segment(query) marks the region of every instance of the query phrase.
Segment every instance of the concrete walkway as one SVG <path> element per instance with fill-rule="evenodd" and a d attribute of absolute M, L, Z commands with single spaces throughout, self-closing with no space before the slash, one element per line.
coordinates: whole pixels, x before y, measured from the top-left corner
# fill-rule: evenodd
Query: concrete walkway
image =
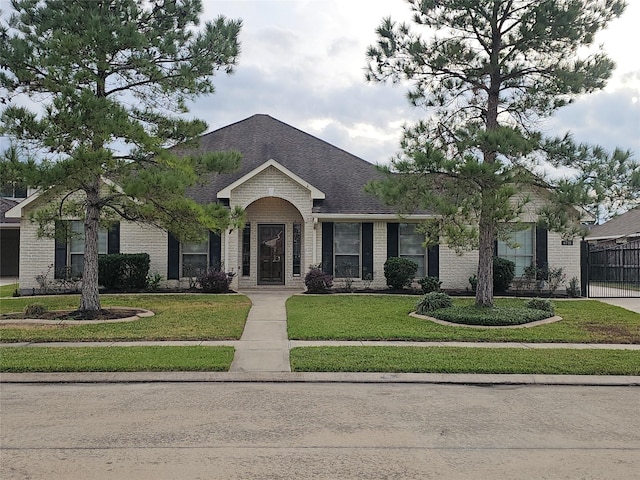
<path fill-rule="evenodd" d="M 285 305 L 286 299 L 296 292 L 281 290 L 279 291 L 247 291 L 241 292 L 250 298 L 252 305 L 248 315 L 244 331 L 240 339 L 236 344 L 235 356 L 230 369 L 231 372 L 290 372 L 289 350 L 287 330 L 286 310 Z"/>
<path fill-rule="evenodd" d="M 591 298 L 592 300 L 596 300 L 612 305 L 621 307 L 634 312 L 640 313 L 640 298 L 634 298 Z"/>

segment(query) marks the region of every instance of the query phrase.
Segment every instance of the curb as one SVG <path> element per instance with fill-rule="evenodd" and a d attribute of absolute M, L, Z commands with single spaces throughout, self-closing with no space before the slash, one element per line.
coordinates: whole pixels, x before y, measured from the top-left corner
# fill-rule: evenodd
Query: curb
<path fill-rule="evenodd" d="M 636 387 L 640 386 L 640 376 L 617 376 L 506 374 L 498 375 L 476 374 L 428 374 L 406 373 L 316 373 L 296 372 L 290 373 L 274 372 L 109 372 L 74 373 L 5 373 L 0 376 L 0 384 L 48 384 L 93 383 L 115 384 L 130 383 L 294 383 L 379 384 L 397 383 L 406 384 L 435 384 L 494 386 L 503 385 L 508 386 L 541 385 L 568 386 L 627 386 Z"/>

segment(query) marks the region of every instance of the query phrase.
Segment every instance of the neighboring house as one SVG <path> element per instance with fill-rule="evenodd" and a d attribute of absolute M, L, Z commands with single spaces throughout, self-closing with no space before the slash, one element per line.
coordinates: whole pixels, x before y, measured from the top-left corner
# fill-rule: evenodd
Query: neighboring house
<path fill-rule="evenodd" d="M 189 196 L 202 203 L 217 201 L 231 207 L 239 206 L 246 210 L 247 223 L 244 229 L 224 232 L 220 235 L 212 233 L 204 244 L 180 243 L 173 235 L 161 230 L 123 221 L 111 231 L 102 233 L 100 251 L 128 253 L 148 252 L 151 258 L 150 273 L 164 275 L 169 286 L 188 285 L 188 279 L 210 268 L 220 267 L 236 273 L 232 287 L 237 289 L 260 288 L 304 288 L 304 275 L 312 264 L 335 276 L 338 286 L 341 278 L 352 278 L 356 287 L 366 280 L 373 288 L 386 286 L 383 267 L 388 257 L 397 256 L 409 258 L 419 264 L 418 276 L 439 276 L 445 289 L 469 289 L 468 279 L 477 271 L 478 252 L 471 251 L 460 256 L 444 244 L 426 250 L 422 245 L 424 238 L 413 229 L 419 222 L 434 217 L 427 212 L 399 217 L 393 207 L 385 206 L 375 197 L 364 192 L 364 185 L 381 175 L 373 165 L 328 143 L 266 115 L 256 115 L 205 135 L 201 139 L 199 151 L 238 150 L 243 154 L 240 171 L 230 174 L 214 176 L 211 181 L 190 191 Z M 50 264 L 58 276 L 64 269 L 78 271 L 82 258 L 82 242 L 76 238 L 67 242 L 36 238 L 37 227 L 28 220 L 29 212 L 38 207 L 37 195 L 10 210 L 9 215 L 21 219 L 20 288 L 27 291 L 38 286 L 35 277 L 46 273 Z M 521 248 L 511 249 L 503 242 L 498 243 L 498 254 L 516 262 L 516 274 L 522 274 L 525 267 L 531 264 L 563 267 L 568 278 L 580 275 L 580 242 L 564 242 L 561 236 L 536 227 L 535 206 L 544 200 L 541 192 L 522 219 L 531 224 L 528 229 L 514 234 Z M 76 221 L 71 228 L 81 228 L 81 223 Z"/>
<path fill-rule="evenodd" d="M 18 277 L 19 273 L 20 228 L 20 218 L 6 218 L 5 213 L 20 202 L 15 199 L 0 197 L 0 276 L 5 277 Z"/>
<path fill-rule="evenodd" d="M 583 259 L 583 268 L 582 289 L 591 297 L 640 297 L 640 207 L 637 207 L 603 224 L 593 227 L 585 240 L 587 241 Z"/>
<path fill-rule="evenodd" d="M 640 206 L 630 210 L 625 213 L 614 218 L 603 224 L 599 225 L 593 227 L 584 239 L 591 243 L 625 243 L 628 241 L 640 239 Z"/>

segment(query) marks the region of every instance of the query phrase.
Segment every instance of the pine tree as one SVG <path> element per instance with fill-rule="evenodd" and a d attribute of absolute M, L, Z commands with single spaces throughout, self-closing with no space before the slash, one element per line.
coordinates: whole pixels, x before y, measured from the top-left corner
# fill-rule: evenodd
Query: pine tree
<path fill-rule="evenodd" d="M 220 152 L 196 155 L 197 138 L 208 128 L 204 121 L 185 119 L 187 101 L 214 92 L 212 78 L 218 70 L 230 74 L 238 58 L 241 21 L 221 17 L 200 26 L 202 3 L 198 0 L 16 0 L 12 2 L 13 12 L 0 28 L 0 85 L 7 105 L 1 113 L 1 131 L 30 152 L 35 152 L 39 162 L 24 162 L 22 175 L 31 186 L 40 188 L 45 208 L 38 209 L 36 217 L 42 234 L 52 235 L 54 221 L 61 218 L 82 218 L 84 225 L 84 265 L 80 310 L 94 313 L 101 309 L 98 291 L 98 234 L 100 226 L 123 219 L 159 226 L 187 238 L 195 237 L 204 229 L 219 231 L 234 223 L 240 212 L 229 212 L 219 205 L 200 205 L 185 197 L 185 190 L 213 172 L 224 172 L 238 167 L 240 156 L 238 152 Z M 26 95 L 32 102 L 23 102 Z"/>
<path fill-rule="evenodd" d="M 562 138 L 545 138 L 538 129 L 543 119 L 581 95 L 603 88 L 615 65 L 601 50 L 581 56 L 582 47 L 593 45 L 595 34 L 624 12 L 625 2 L 621 0 L 448 0 L 408 0 L 414 14 L 412 26 L 385 19 L 377 30 L 378 43 L 368 49 L 368 81 L 409 82 L 408 98 L 412 105 L 425 108 L 430 116 L 405 130 L 400 153 L 384 168 L 388 179 L 369 185 L 369 190 L 404 212 L 419 208 L 432 211 L 437 219 L 422 226 L 430 244 L 443 240 L 460 251 L 471 247 L 479 250 L 476 305 L 493 306 L 493 261 L 495 240 L 506 239 L 511 231 L 524 228 L 520 216 L 535 190 L 549 191 L 548 205 L 538 213 L 546 228 L 569 235 L 578 233 L 579 220 L 574 205 L 598 207 L 606 198 L 638 199 L 638 165 L 628 151 L 617 150 L 610 154 L 598 147 L 576 144 L 569 135 Z M 558 167 L 570 167 L 578 171 L 574 177 L 557 180 L 545 178 L 539 166 L 546 163 Z M 429 38 L 415 32 L 422 28 Z"/>

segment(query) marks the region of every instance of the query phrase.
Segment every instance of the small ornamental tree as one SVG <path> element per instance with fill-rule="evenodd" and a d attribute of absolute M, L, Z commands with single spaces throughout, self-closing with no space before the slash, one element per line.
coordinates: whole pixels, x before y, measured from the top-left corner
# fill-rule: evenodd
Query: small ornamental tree
<path fill-rule="evenodd" d="M 409 0 L 415 25 L 398 24 L 387 17 L 377 30 L 378 42 L 368 50 L 368 81 L 409 83 L 408 101 L 427 110 L 427 119 L 405 129 L 401 153 L 383 168 L 387 178 L 369 185 L 368 190 L 404 213 L 423 208 L 436 214 L 438 219 L 423 225 L 428 243 L 435 244 L 443 240 L 458 251 L 470 248 L 479 249 L 476 305 L 493 306 L 493 261 L 495 240 L 508 238 L 511 231 L 523 228 L 519 220 L 531 193 L 544 191 L 548 201 L 537 217 L 548 229 L 570 235 L 579 233 L 578 205 L 597 210 L 603 204 L 617 209 L 622 202 L 637 202 L 640 197 L 640 171 L 629 151 L 617 150 L 610 154 L 599 147 L 575 144 L 570 136 L 546 139 L 538 129 L 540 121 L 580 95 L 603 88 L 613 69 L 613 62 L 601 51 L 582 56 L 582 47 L 593 45 L 595 34 L 624 12 L 624 0 L 535 0 Z M 575 169 L 573 177 L 557 180 L 541 178 L 543 164 Z"/>
<path fill-rule="evenodd" d="M 0 132 L 24 147 L 37 149 L 38 161 L 24 161 L 11 154 L 2 159 L 2 169 L 40 189 L 45 206 L 35 214 L 43 235 L 53 235 L 54 221 L 61 218 L 82 218 L 84 223 L 84 269 L 79 310 L 94 312 L 100 309 L 98 290 L 98 233 L 100 226 L 122 219 L 159 226 L 185 239 L 196 239 L 206 229 L 217 231 L 242 222 L 241 211 L 230 212 L 219 204 L 200 205 L 186 197 L 185 190 L 213 173 L 229 171 L 237 167 L 241 156 L 236 152 L 194 154 L 198 137 L 208 129 L 205 121 L 185 119 L 186 101 L 214 92 L 212 78 L 217 71 L 231 73 L 238 57 L 241 22 L 220 17 L 200 26 L 201 0 L 88 0 L 13 0 L 10 16 L 3 15 L 0 26 L 0 96 L 6 105 L 1 112 Z M 23 102 L 26 95 L 33 102 Z"/>

